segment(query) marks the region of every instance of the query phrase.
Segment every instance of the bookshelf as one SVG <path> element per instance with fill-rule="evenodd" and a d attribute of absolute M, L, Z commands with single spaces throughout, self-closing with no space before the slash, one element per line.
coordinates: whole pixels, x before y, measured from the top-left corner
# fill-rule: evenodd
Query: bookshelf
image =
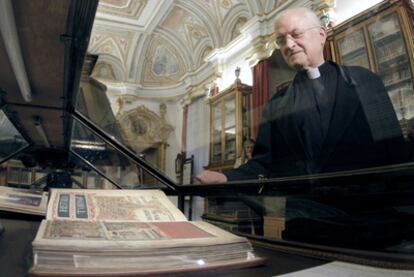
<path fill-rule="evenodd" d="M 414 49 L 413 36 L 413 22 L 412 11 L 407 2 L 402 0 L 388 0 L 372 8 L 329 30 L 328 36 L 333 59 L 340 64 L 353 66 L 354 65 L 365 67 L 376 73 L 381 77 L 388 92 L 405 137 L 407 138 L 414 121 L 414 64 L 413 53 Z"/>
<path fill-rule="evenodd" d="M 209 97 L 206 101 L 210 108 L 210 155 L 209 164 L 206 169 L 223 172 L 222 171 L 233 168 L 236 160 L 242 154 L 243 146 L 243 141 L 250 138 L 250 95 L 252 90 L 251 86 L 245 85 L 237 78 L 233 85 L 219 93 Z M 230 196 L 220 196 L 218 197 L 207 197 L 205 203 L 205 209 L 202 217 L 204 221 L 211 223 L 228 231 L 252 234 L 260 234 L 262 226 L 261 221 L 261 217 L 238 199 Z"/>
<path fill-rule="evenodd" d="M 210 154 L 209 165 L 205 168 L 212 170 L 216 170 L 221 171 L 225 169 L 232 168 L 237 157 L 241 155 L 243 141 L 250 138 L 250 115 L 249 117 L 251 87 L 242 83 L 237 79 L 234 84 L 225 90 L 208 98 L 206 102 L 210 107 Z"/>

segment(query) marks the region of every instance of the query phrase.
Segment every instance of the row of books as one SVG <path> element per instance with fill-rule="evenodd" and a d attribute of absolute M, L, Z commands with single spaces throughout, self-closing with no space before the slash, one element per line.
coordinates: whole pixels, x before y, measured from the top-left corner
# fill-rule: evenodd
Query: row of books
<path fill-rule="evenodd" d="M 369 27 L 369 32 L 371 37 L 374 41 L 378 41 L 390 36 L 398 34 L 400 30 L 399 21 L 398 23 L 398 18 L 396 18 L 396 14 L 393 14 L 373 24 Z"/>
<path fill-rule="evenodd" d="M 380 63 L 387 61 L 405 53 L 405 48 L 402 40 L 401 39 L 397 39 L 387 44 L 382 45 L 381 47 L 377 47 L 375 48 L 376 54 Z"/>
<path fill-rule="evenodd" d="M 369 68 L 369 63 L 367 54 L 365 52 L 361 52 L 356 55 L 349 56 L 345 58 L 343 56 L 343 64 L 349 66 L 359 66 L 367 68 Z"/>
<path fill-rule="evenodd" d="M 386 87 L 394 85 L 411 78 L 411 73 L 408 67 L 408 66 L 388 74 L 384 75 L 382 75 L 382 79 Z"/>
<path fill-rule="evenodd" d="M 359 32 L 355 32 L 339 41 L 339 47 L 341 55 L 344 56 L 359 49 L 364 48 L 365 48 L 365 42 L 362 31 L 357 31 Z"/>

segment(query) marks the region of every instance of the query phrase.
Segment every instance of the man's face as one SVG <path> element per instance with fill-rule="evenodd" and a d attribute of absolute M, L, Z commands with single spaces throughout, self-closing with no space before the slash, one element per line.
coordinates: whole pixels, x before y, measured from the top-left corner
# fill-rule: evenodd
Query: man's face
<path fill-rule="evenodd" d="M 304 15 L 297 12 L 293 12 L 284 15 L 279 19 L 275 26 L 276 40 L 280 48 L 282 55 L 289 66 L 297 70 L 302 70 L 319 66 L 324 62 L 323 53 L 323 48 L 326 38 L 326 34 L 323 28 L 318 26 Z"/>

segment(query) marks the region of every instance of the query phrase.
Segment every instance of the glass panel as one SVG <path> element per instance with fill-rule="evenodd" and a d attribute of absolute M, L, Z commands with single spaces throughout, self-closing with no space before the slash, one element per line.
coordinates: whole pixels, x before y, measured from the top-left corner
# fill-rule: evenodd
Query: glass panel
<path fill-rule="evenodd" d="M 236 105 L 235 100 L 236 102 L 234 95 L 226 98 L 224 103 L 225 113 L 225 119 L 224 117 L 225 123 L 225 150 L 224 157 L 225 161 L 235 160 L 236 156 Z"/>
<path fill-rule="evenodd" d="M 369 69 L 369 63 L 367 49 L 363 31 L 362 29 L 358 31 L 355 31 L 341 39 L 337 42 L 339 54 L 343 65 L 356 65 L 364 67 Z"/>
<path fill-rule="evenodd" d="M 71 174 L 72 184 L 73 188 L 94 189 L 116 189 L 112 183 L 105 178 L 100 175 L 76 156 L 71 153 L 71 161 L 77 165 L 77 167 L 73 169 L 73 173 Z"/>
<path fill-rule="evenodd" d="M 250 103 L 248 99 L 249 99 L 249 96 L 243 96 L 242 115 L 242 131 L 243 141 L 250 138 L 250 133 L 249 114 L 250 114 L 249 111 L 250 107 L 249 106 Z"/>
<path fill-rule="evenodd" d="M 230 128 L 235 127 L 236 123 L 236 109 L 235 105 L 236 105 L 234 97 L 230 97 L 226 99 L 224 103 L 225 117 L 225 129 L 229 129 Z"/>
<path fill-rule="evenodd" d="M 405 45 L 402 37 L 401 28 L 399 23 L 397 14 L 392 14 L 377 21 L 369 26 L 368 29 L 370 37 L 374 44 L 374 50 L 376 59 L 378 64 L 378 68 L 380 71 L 392 67 L 406 63 L 408 62 L 407 55 Z"/>
<path fill-rule="evenodd" d="M 211 167 L 223 171 L 229 181 L 227 189 L 213 193 L 210 186 L 206 191 L 201 218 L 222 228 L 240 233 L 257 235 L 279 241 L 309 243 L 318 246 L 331 246 L 385 253 L 414 254 L 414 192 L 412 184 L 414 180 L 414 126 L 414 99 L 412 73 L 413 67 L 408 46 L 413 37 L 404 37 L 402 30 L 409 31 L 400 27 L 399 17 L 395 14 L 373 17 L 371 12 L 364 23 L 360 17 L 356 23 L 349 23 L 350 29 L 340 26 L 344 33 L 337 33 L 333 29 L 334 50 L 339 57 L 340 65 L 362 66 L 366 68 L 349 67 L 346 71 L 350 73 L 356 82 L 355 86 L 341 86 L 340 82 L 349 81 L 338 74 L 335 85 L 325 78 L 318 79 L 325 85 L 332 85 L 335 91 L 327 130 L 322 130 L 324 101 L 307 98 L 321 84 L 317 81 L 299 83 L 291 99 L 283 88 L 268 102 L 259 127 L 261 135 L 257 140 L 254 158 L 236 169 L 232 169 L 234 157 L 236 126 L 242 125 L 243 141 L 248 135 L 249 107 L 242 107 L 242 123 L 236 121 L 235 114 L 235 101 L 231 98 L 224 98 L 224 160 Z M 272 56 L 268 61 L 270 79 L 277 74 L 285 74 Z M 382 78 L 390 99 L 377 81 L 376 74 Z M 220 124 L 219 110 L 212 109 L 214 121 Z M 205 188 L 201 185 L 193 188 L 198 194 Z M 195 171 L 196 176 L 206 163 L 201 163 Z M 396 119 L 402 123 L 402 131 Z M 299 98 L 309 92 L 305 97 Z"/>
<path fill-rule="evenodd" d="M 375 75 L 367 74 L 359 78 L 368 71 L 351 67 L 360 87 L 365 87 L 363 94 L 340 84 L 346 79 L 337 79 L 332 107 L 327 130 L 322 130 L 323 120 L 321 116 L 324 104 L 299 95 L 308 96 L 318 88 L 318 81 L 312 82 L 313 88 L 298 86 L 291 99 L 284 92 L 285 82 L 279 82 L 278 91 L 265 107 L 264 125 L 259 126 L 263 137 L 259 137 L 254 158 L 235 171 L 231 171 L 236 157 L 236 137 L 244 141 L 250 134 L 248 96 L 242 102 L 242 122 L 236 120 L 236 102 L 234 97 L 225 98 L 225 87 L 207 101 L 195 91 L 177 101 L 172 97 L 167 100 L 173 107 L 169 118 L 174 120 L 174 135 L 168 140 L 169 148 L 165 151 L 167 167 L 174 168 L 176 153 L 182 150 L 185 158 L 194 153 L 194 176 L 208 166 L 227 174 L 230 186 L 220 185 L 203 193 L 203 184 L 184 191 L 199 195 L 208 195 L 207 199 L 186 198 L 194 219 L 202 219 L 232 231 L 262 236 L 273 239 L 365 250 L 384 253 L 403 253 L 414 254 L 414 210 L 413 171 L 414 120 L 412 65 L 409 53 L 412 34 L 405 38 L 397 15 L 373 16 L 372 12 L 382 11 L 381 7 L 350 24 L 333 30 L 334 50 L 341 65 L 357 65 L 376 71 L 383 80 L 396 113 L 390 107 L 387 97 L 375 98 L 376 92 L 370 85 Z M 161 129 L 154 128 L 154 118 L 166 122 L 168 118 L 157 110 L 162 97 L 152 100 L 137 97 L 130 91 L 132 86 L 125 86 L 119 81 L 120 90 L 109 92 L 83 87 L 83 98 L 79 98 L 78 109 L 104 129 L 152 164 L 158 166 L 161 152 L 155 145 Z M 158 182 L 150 179 L 136 164 L 75 121 L 71 149 L 123 188 L 136 188 L 158 186 Z M 75 180 L 88 188 L 115 188 L 111 183 L 92 170 L 84 169 L 75 173 Z M 291 80 L 290 71 L 279 61 L 284 54 L 277 50 L 269 62 L 269 79 Z M 193 178 L 191 166 L 183 165 L 180 174 L 186 185 Z M 101 110 L 94 106 L 91 94 L 99 94 L 102 100 L 96 101 Z M 366 96 L 371 101 L 366 107 L 357 96 Z M 224 84 L 230 81 L 224 72 L 220 76 Z M 406 140 L 404 141 L 396 118 L 400 121 Z M 369 105 L 380 99 L 380 105 Z M 182 109 L 182 105 L 189 105 L 188 109 Z M 270 92 L 275 87 L 269 83 Z M 188 117 L 180 117 L 188 111 Z M 144 144 L 152 139 L 153 144 Z M 181 141 L 182 132 L 186 140 Z M 411 31 L 407 25 L 405 31 Z"/>
<path fill-rule="evenodd" d="M 221 156 L 221 148 L 222 142 L 221 144 L 222 123 L 222 116 L 221 118 L 222 111 L 222 107 L 220 104 L 223 102 L 219 102 L 214 106 L 212 108 L 213 120 L 213 124 L 212 128 L 213 132 L 212 156 L 212 162 L 217 162 L 221 161 L 222 157 Z"/>
<path fill-rule="evenodd" d="M 341 178 L 330 181 L 323 182 L 324 186 L 315 186 L 313 194 L 303 194 L 307 189 L 307 185 L 300 186 L 301 195 L 292 194 L 284 196 L 269 195 L 257 199 L 257 203 L 262 203 L 264 212 L 263 221 L 263 234 L 266 236 L 285 240 L 365 250 L 391 252 L 411 252 L 414 239 L 411 223 L 414 215 L 413 199 L 409 200 L 404 195 L 411 198 L 413 195 L 409 185 L 398 184 L 398 189 L 390 188 L 397 183 L 383 184 L 382 188 L 378 187 L 379 183 L 374 184 L 372 180 L 368 183 L 359 182 L 353 179 L 352 185 L 337 185 Z"/>
<path fill-rule="evenodd" d="M 41 168 L 35 168 L 35 172 L 34 181 L 32 184 L 33 186 L 38 187 L 44 185 L 46 181 L 47 175 L 48 174 L 47 170 L 45 170 Z"/>
<path fill-rule="evenodd" d="M 93 168 L 90 167 L 82 161 L 76 156 L 70 154 L 70 160 L 71 168 L 70 172 L 59 169 L 51 169 L 53 168 L 44 169 L 37 167 L 27 168 L 21 161 L 13 159 L 12 160 L 8 160 L 5 166 L 7 169 L 6 181 L 4 185 L 12 187 L 24 188 L 40 190 L 44 190 L 51 187 L 66 188 L 101 189 L 114 189 L 113 184 L 96 173 Z"/>
<path fill-rule="evenodd" d="M 117 151 L 110 145 L 105 142 L 80 123 L 74 120 L 71 144 L 71 150 L 95 167 L 101 174 L 105 175 L 108 179 L 126 189 L 133 189 L 147 187 L 164 187 L 159 182 L 147 173 L 138 165 L 124 155 Z"/>
<path fill-rule="evenodd" d="M 370 37 L 373 42 L 376 61 L 377 59 L 378 72 L 382 78 L 390 97 L 405 137 L 409 137 L 410 128 L 414 123 L 414 94 L 412 74 L 410 67 L 410 62 L 409 58 L 403 37 L 401 26 L 399 22 L 398 15 L 394 13 L 379 20 L 372 24 L 368 28 Z"/>
<path fill-rule="evenodd" d="M 81 82 L 81 88 L 78 96 L 76 110 L 89 119 L 116 140 L 126 146 L 133 151 L 139 156 L 143 157 L 147 162 L 165 174 L 169 174 L 170 178 L 175 179 L 175 174 L 172 167 L 165 169 L 165 159 L 171 159 L 177 154 L 166 150 L 165 148 L 169 147 L 179 150 L 173 134 L 176 127 L 167 122 L 166 115 L 167 110 L 166 105 L 153 102 L 133 108 L 127 111 L 125 109 L 126 102 L 120 97 L 112 99 L 114 107 L 111 106 L 111 100 L 103 86 L 99 86 L 92 82 Z M 171 154 L 171 156 L 162 156 L 166 153 Z"/>
<path fill-rule="evenodd" d="M 105 131 L 121 142 L 126 143 L 122 135 L 121 130 L 117 121 L 109 100 L 104 89 L 100 86 L 95 85 L 91 83 L 87 83 L 83 82 L 79 91 L 76 106 L 77 111 L 81 113 L 103 129 Z"/>
<path fill-rule="evenodd" d="M 240 199 L 239 195 L 231 197 L 233 196 L 222 197 L 218 196 L 208 197 L 206 200 L 206 208 L 202 216 L 203 221 L 208 222 L 228 231 L 244 233 L 245 234 L 251 234 L 262 235 L 262 226 L 261 224 L 262 220 L 261 215 L 248 206 L 247 204 Z"/>
<path fill-rule="evenodd" d="M 5 114 L 3 110 L 0 110 L 0 162 L 4 161 L 8 157 L 22 149 L 28 146 L 29 144 L 18 131 Z"/>
<path fill-rule="evenodd" d="M 225 130 L 225 159 L 226 161 L 233 160 L 236 158 L 236 129 L 234 128 L 230 128 Z"/>

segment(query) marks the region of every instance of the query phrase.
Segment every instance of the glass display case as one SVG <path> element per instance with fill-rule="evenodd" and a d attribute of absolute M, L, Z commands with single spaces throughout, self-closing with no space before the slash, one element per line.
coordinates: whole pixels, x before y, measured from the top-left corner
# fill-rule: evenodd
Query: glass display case
<path fill-rule="evenodd" d="M 210 107 L 211 128 L 210 141 L 210 162 L 207 168 L 221 170 L 228 168 L 232 168 L 237 157 L 241 156 L 243 141 L 250 138 L 250 116 L 249 118 L 251 86 L 242 84 L 238 78 L 233 85 L 225 90 L 207 99 L 206 101 Z"/>
<path fill-rule="evenodd" d="M 355 65 L 364 67 L 380 75 L 387 90 L 402 128 L 404 136 L 408 137 L 414 122 L 414 77 L 413 40 L 412 17 L 409 13 L 410 9 L 404 1 L 386 1 L 380 6 L 378 6 L 332 29 L 330 32 L 331 49 L 333 50 L 333 57 L 339 63 L 345 65 Z"/>
<path fill-rule="evenodd" d="M 197 99 L 210 111 L 208 120 L 205 114 L 188 113 L 187 121 L 194 119 L 192 126 L 200 134 L 192 144 L 194 151 L 181 163 L 174 160 L 185 141 L 178 142 L 184 125 L 180 118 L 181 99 L 172 104 L 178 112 L 169 114 L 174 126 L 168 125 L 165 114 L 152 112 L 159 105 L 159 100 L 149 109 L 141 106 L 133 107 L 129 102 L 131 112 L 118 115 L 113 111 L 106 90 L 96 91 L 84 84 L 75 93 L 78 101 L 65 103 L 65 130 L 69 130 L 61 147 L 30 148 L 31 142 L 4 107 L 0 113 L 0 152 L 1 163 L 13 158 L 24 161 L 22 168 L 11 172 L 9 181 L 3 173 L 1 185 L 12 186 L 18 183 L 30 188 L 29 193 L 39 194 L 51 188 L 67 188 L 103 190 L 109 195 L 115 191 L 126 190 L 164 192 L 181 211 L 189 211 L 189 220 L 210 222 L 237 235 L 248 238 L 258 256 L 270 259 L 265 266 L 249 268 L 227 268 L 225 263 L 211 271 L 211 276 L 217 276 L 217 270 L 226 269 L 229 276 L 274 276 L 334 261 L 342 261 L 392 269 L 414 269 L 414 159 L 413 142 L 404 141 L 406 148 L 402 148 L 410 157 L 406 160 L 373 167 L 355 166 L 351 169 L 320 172 L 313 174 L 292 174 L 263 176 L 258 179 L 243 179 L 226 183 L 202 184 L 193 183 L 193 169 L 196 176 L 203 168 L 220 171 L 232 168 L 237 157 L 241 154 L 243 141 L 250 137 L 250 101 L 252 88 L 237 80 L 231 87 L 206 99 Z M 382 77 L 406 136 L 414 114 L 413 97 L 413 50 L 412 21 L 401 1 L 388 1 L 333 29 L 330 38 L 336 62 L 346 65 L 359 65 L 375 71 Z M 0 221 L 5 229 L 0 238 L 0 265 L 13 276 L 25 276 L 33 261 L 32 242 L 43 217 L 25 217 L 11 211 L 0 211 Z M 180 254 L 170 254 L 171 262 L 184 260 L 208 269 L 208 260 L 188 258 L 181 248 L 176 246 L 168 251 L 181 250 Z M 118 237 L 135 235 L 140 223 L 130 233 L 125 226 L 104 232 Z M 287 113 L 288 120 L 277 126 L 279 132 L 293 131 L 296 121 Z M 29 206 L 34 204 L 21 198 L 0 195 L 0 201 Z M 133 215 L 130 206 L 119 200 L 119 208 L 107 210 L 115 214 L 120 211 Z M 26 160 L 35 155 L 44 159 L 58 155 L 37 167 Z M 142 240 L 165 234 L 152 229 L 138 234 Z M 75 85 L 80 73 L 75 70 L 67 70 L 77 76 L 67 75 L 66 84 Z M 133 269 L 141 264 L 125 256 L 117 258 Z M 287 156 L 275 170 L 284 173 L 285 165 L 297 160 Z M 166 233 L 170 232 L 185 239 L 191 230 L 180 231 L 168 229 Z M 198 237 L 188 245 L 210 249 Z M 180 178 L 171 178 L 177 173 L 172 169 L 177 164 L 183 169 Z M 295 140 L 296 136 L 276 137 L 270 143 L 278 144 L 276 139 Z M 346 145 L 346 150 L 363 149 L 364 145 Z M 277 148 L 274 152 L 292 151 L 296 155 L 298 148 L 286 149 Z M 354 137 L 353 125 L 337 127 L 338 132 L 348 127 Z M 210 259 L 218 261 L 228 253 L 217 257 L 210 253 Z M 105 253 L 97 253 L 106 259 L 117 260 Z M 75 264 L 81 265 L 87 255 L 82 256 Z M 160 262 L 160 255 L 151 258 L 156 264 Z M 36 101 L 36 112 L 44 107 Z M 50 261 L 57 264 L 61 261 L 58 256 Z M 101 197 L 104 204 L 113 197 Z M 59 132 L 49 132 L 51 140 Z M 204 144 L 197 139 L 204 136 L 207 140 Z M 157 207 L 149 200 L 149 210 Z M 272 114 L 268 118 L 276 121 L 276 115 Z M 67 259 L 64 263 L 73 264 L 73 260 Z M 45 114 L 56 109 L 48 107 Z M 55 128 L 60 127 L 61 120 L 56 122 Z M 148 99 L 138 99 L 139 105 Z M 74 229 L 81 233 L 87 228 Z M 123 267 L 119 273 L 128 274 Z M 334 155 L 333 162 L 342 156 Z M 127 248 L 131 245 L 129 241 L 123 245 Z M 169 140 L 167 135 L 170 131 L 173 135 Z M 103 263 L 105 269 L 114 269 Z M 349 109 L 342 112 L 348 117 Z M 30 126 L 35 124 L 30 116 Z M 201 235 L 197 229 L 194 236 Z M 76 60 L 67 58 L 67 63 Z M 189 272 L 178 272 L 183 275 Z"/>

